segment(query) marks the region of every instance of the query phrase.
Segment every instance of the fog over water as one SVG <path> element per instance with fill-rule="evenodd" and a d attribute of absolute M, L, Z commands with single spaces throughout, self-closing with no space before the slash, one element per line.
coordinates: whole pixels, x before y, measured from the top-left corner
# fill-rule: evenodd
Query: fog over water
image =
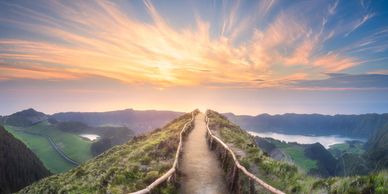
<path fill-rule="evenodd" d="M 345 141 L 357 140 L 365 142 L 367 140 L 363 139 L 358 139 L 346 137 L 336 136 L 338 135 L 322 136 L 314 136 L 296 135 L 292 135 L 279 133 L 269 132 L 260 132 L 246 131 L 252 135 L 262 137 L 267 137 L 287 142 L 296 142 L 300 144 L 310 144 L 318 142 L 324 146 L 325 148 L 329 148 L 332 145 L 347 142 Z"/>
<path fill-rule="evenodd" d="M 98 140 L 96 139 L 100 138 L 100 136 L 95 134 L 82 134 L 79 136 L 89 139 L 91 141 Z"/>

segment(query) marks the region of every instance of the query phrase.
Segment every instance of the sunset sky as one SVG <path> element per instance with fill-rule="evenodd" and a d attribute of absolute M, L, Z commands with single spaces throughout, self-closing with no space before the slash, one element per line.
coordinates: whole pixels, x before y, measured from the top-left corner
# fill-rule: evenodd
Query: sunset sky
<path fill-rule="evenodd" d="M 43 1 L 17 0 L 12 1 L 0 0 L 0 116 L 31 107 L 47 113 L 66 111 L 103 111 L 129 108 L 189 111 L 195 108 L 211 108 L 221 112 L 233 112 L 239 114 L 279 113 L 292 112 L 300 113 L 349 114 L 388 112 L 388 2 L 383 0 L 337 1 L 319 0 L 299 1 L 277 0 L 260 1 L 196 0 L 187 1 L 137 0 L 97 1 L 65 1 L 47 0 Z"/>

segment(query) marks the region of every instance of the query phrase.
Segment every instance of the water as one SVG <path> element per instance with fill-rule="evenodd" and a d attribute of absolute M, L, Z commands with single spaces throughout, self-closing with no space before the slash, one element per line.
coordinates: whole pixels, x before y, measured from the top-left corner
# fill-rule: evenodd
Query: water
<path fill-rule="evenodd" d="M 326 148 L 328 148 L 332 145 L 337 144 L 344 143 L 348 141 L 356 140 L 365 142 L 365 139 L 358 139 L 346 137 L 336 136 L 338 135 L 322 136 L 314 136 L 296 135 L 292 135 L 279 133 L 269 132 L 260 132 L 246 131 L 252 135 L 262 137 L 268 137 L 279 140 L 287 142 L 296 142 L 300 144 L 312 144 L 317 142 L 321 144 Z"/>
<path fill-rule="evenodd" d="M 91 141 L 94 141 L 100 138 L 100 136 L 95 134 L 81 134 L 80 136 L 85 138 Z"/>

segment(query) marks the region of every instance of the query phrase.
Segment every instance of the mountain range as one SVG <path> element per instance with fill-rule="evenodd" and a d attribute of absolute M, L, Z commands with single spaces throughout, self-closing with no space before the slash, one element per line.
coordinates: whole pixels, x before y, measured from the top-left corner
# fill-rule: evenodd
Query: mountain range
<path fill-rule="evenodd" d="M 58 121 L 77 121 L 93 127 L 104 126 L 123 126 L 127 127 L 131 129 L 137 133 L 142 133 L 164 125 L 169 121 L 183 114 L 180 112 L 166 111 L 146 110 L 142 111 L 140 110 L 127 109 L 123 110 L 104 112 L 70 112 L 56 113 L 50 116 Z"/>
<path fill-rule="evenodd" d="M 388 125 L 388 113 L 382 114 L 372 114 L 350 115 L 333 115 L 335 116 L 316 114 L 299 114 L 289 113 L 281 115 L 277 115 L 261 114 L 256 116 L 240 115 L 236 115 L 232 113 L 224 113 L 225 116 L 233 122 L 245 129 L 258 132 L 275 132 L 287 134 L 310 135 L 320 136 L 325 135 L 336 135 L 355 138 L 368 138 L 379 129 L 387 125 Z"/>

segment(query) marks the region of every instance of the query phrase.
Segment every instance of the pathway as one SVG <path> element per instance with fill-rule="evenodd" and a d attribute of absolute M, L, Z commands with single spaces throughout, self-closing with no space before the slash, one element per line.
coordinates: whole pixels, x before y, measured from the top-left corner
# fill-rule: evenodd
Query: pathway
<path fill-rule="evenodd" d="M 206 129 L 205 116 L 203 113 L 199 113 L 195 119 L 195 127 L 190 133 L 185 141 L 181 162 L 180 170 L 182 173 L 181 188 L 179 193 L 188 194 L 227 194 L 229 193 L 226 185 L 224 172 L 220 166 L 219 161 L 215 153 L 210 150 L 207 144 L 205 134 L 206 136 Z"/>

